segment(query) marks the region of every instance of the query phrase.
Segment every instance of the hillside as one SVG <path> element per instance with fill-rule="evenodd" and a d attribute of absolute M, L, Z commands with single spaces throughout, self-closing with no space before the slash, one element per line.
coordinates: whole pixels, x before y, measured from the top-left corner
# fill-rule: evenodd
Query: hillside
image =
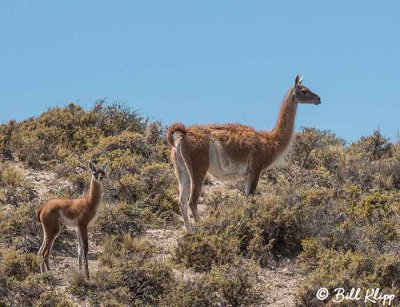
<path fill-rule="evenodd" d="M 315 296 L 319 288 L 326 287 L 331 293 L 336 287 L 369 289 L 379 287 L 383 293 L 396 294 L 395 305 L 400 303 L 400 142 L 391 142 L 377 131 L 349 145 L 331 132 L 305 127 L 298 132 L 292 152 L 282 166 L 264 173 L 254 197 L 244 198 L 242 183 L 223 185 L 207 176 L 200 204 L 202 222 L 194 234 L 184 232 L 177 201 L 177 184 L 169 158 L 169 149 L 165 141 L 165 128 L 160 122 L 152 122 L 121 104 L 109 104 L 99 101 L 88 111 L 75 104 L 49 110 L 38 117 L 19 122 L 11 121 L 0 126 L 0 272 L 0 305 L 47 306 L 230 306 L 248 305 L 295 306 L 318 306 L 322 304 Z M 87 165 L 90 159 L 100 164 L 108 160 L 109 170 L 104 184 L 105 192 L 99 218 L 90 231 L 89 264 L 92 279 L 86 280 L 77 273 L 77 237 L 74 229 L 64 227 L 54 246 L 50 262 L 53 270 L 41 276 L 36 254 L 42 240 L 42 230 L 36 216 L 36 209 L 47 200 L 55 197 L 70 198 L 82 197 L 87 192 L 90 176 Z M 331 301 L 331 295 L 323 303 Z"/>

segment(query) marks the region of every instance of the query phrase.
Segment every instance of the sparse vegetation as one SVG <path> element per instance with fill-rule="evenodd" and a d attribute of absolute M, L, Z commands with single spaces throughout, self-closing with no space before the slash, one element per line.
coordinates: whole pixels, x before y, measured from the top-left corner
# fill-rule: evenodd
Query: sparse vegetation
<path fill-rule="evenodd" d="M 11 121 L 0 126 L 0 280 L 0 305 L 71 306 L 76 301 L 98 306 L 154 305 L 167 306 L 235 306 L 265 303 L 265 296 L 260 289 L 257 271 L 272 268 L 287 260 L 295 263 L 305 278 L 297 293 L 297 305 L 314 306 L 322 304 L 315 297 L 316 291 L 323 286 L 331 290 L 336 287 L 381 288 L 383 292 L 395 294 L 399 304 L 400 294 L 400 143 L 392 142 L 377 131 L 351 144 L 347 144 L 331 132 L 307 128 L 300 130 L 286 166 L 265 172 L 255 196 L 246 199 L 240 191 L 242 184 L 225 187 L 217 186 L 207 177 L 207 186 L 201 202 L 207 209 L 197 230 L 193 235 L 177 231 L 177 242 L 167 257 L 159 249 L 162 242 L 148 242 L 145 231 L 153 228 L 175 230 L 183 226 L 178 219 L 177 186 L 168 157 L 169 150 L 164 141 L 165 129 L 159 122 L 151 122 L 123 105 L 99 101 L 88 111 L 75 104 L 51 109 L 40 116 L 21 122 Z M 41 229 L 34 211 L 44 200 L 53 197 L 81 197 L 86 191 L 89 183 L 85 165 L 91 159 L 98 163 L 109 162 L 109 176 L 104 184 L 106 192 L 99 218 L 92 230 L 94 241 L 100 251 L 95 257 L 98 263 L 91 280 L 87 280 L 67 266 L 68 277 L 50 273 L 40 276 L 36 252 L 40 245 Z M 35 174 L 45 174 L 56 173 L 56 180 L 67 183 L 42 195 Z M 61 257 L 68 251 L 73 254 L 76 249 L 70 242 L 74 235 L 64 229 L 55 247 L 55 257 Z"/>

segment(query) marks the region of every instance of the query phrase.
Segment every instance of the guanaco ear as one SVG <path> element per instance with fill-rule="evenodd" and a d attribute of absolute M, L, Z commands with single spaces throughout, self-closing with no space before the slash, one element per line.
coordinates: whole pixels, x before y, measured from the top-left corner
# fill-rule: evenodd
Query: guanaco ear
<path fill-rule="evenodd" d="M 91 160 L 89 163 L 89 167 L 92 173 L 95 173 L 96 172 L 96 168 L 93 162 Z"/>
<path fill-rule="evenodd" d="M 294 84 L 296 88 L 300 83 L 301 85 L 302 79 L 303 81 L 303 76 L 297 75 L 295 79 L 295 84 Z"/>

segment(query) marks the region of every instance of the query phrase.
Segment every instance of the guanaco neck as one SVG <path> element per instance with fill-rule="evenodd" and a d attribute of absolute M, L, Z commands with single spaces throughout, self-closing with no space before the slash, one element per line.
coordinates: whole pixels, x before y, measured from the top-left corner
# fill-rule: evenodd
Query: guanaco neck
<path fill-rule="evenodd" d="M 282 103 L 278 117 L 275 125 L 273 129 L 269 133 L 269 135 L 277 146 L 276 148 L 277 154 L 282 153 L 287 147 L 290 143 L 294 133 L 294 127 L 295 119 L 297 108 L 297 103 L 293 94 L 293 87 L 287 93 Z"/>
<path fill-rule="evenodd" d="M 98 206 L 101 202 L 102 201 L 103 189 L 102 183 L 96 180 L 92 177 L 91 179 L 89 193 L 87 197 L 89 207 L 94 208 Z"/>

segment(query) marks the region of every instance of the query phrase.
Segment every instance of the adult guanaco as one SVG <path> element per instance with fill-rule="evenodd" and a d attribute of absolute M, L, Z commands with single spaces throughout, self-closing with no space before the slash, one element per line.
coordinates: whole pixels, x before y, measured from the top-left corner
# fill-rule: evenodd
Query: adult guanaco
<path fill-rule="evenodd" d="M 77 199 L 54 199 L 47 202 L 38 210 L 37 215 L 39 222 L 41 222 L 43 230 L 43 242 L 38 252 L 38 254 L 42 261 L 40 265 L 41 273 L 50 269 L 49 260 L 50 253 L 54 243 L 60 232 L 62 223 L 68 226 L 76 227 L 78 231 L 78 260 L 79 272 L 82 272 L 82 260 L 83 258 L 87 278 L 89 278 L 88 259 L 88 226 L 93 223 L 97 218 L 99 207 L 102 201 L 103 193 L 103 188 L 102 181 L 106 174 L 106 167 L 96 167 L 94 163 L 90 160 L 89 167 L 92 174 L 91 178 L 90 187 L 88 194 L 85 198 Z"/>
<path fill-rule="evenodd" d="M 294 84 L 290 88 L 285 96 L 274 128 L 269 131 L 257 131 L 251 127 L 238 124 L 212 125 L 197 125 L 186 127 L 181 123 L 175 123 L 170 126 L 167 135 L 167 140 L 171 147 L 171 158 L 179 185 L 179 205 L 186 229 L 190 230 L 190 226 L 187 213 L 187 203 L 190 206 L 195 222 L 199 221 L 197 206 L 201 191 L 203 180 L 207 172 L 220 181 L 225 181 L 241 179 L 245 181 L 245 195 L 254 194 L 262 171 L 273 166 L 290 148 L 293 138 L 295 117 L 298 103 L 313 104 L 317 105 L 321 103 L 320 97 L 302 84 L 302 78 L 297 74 Z"/>

